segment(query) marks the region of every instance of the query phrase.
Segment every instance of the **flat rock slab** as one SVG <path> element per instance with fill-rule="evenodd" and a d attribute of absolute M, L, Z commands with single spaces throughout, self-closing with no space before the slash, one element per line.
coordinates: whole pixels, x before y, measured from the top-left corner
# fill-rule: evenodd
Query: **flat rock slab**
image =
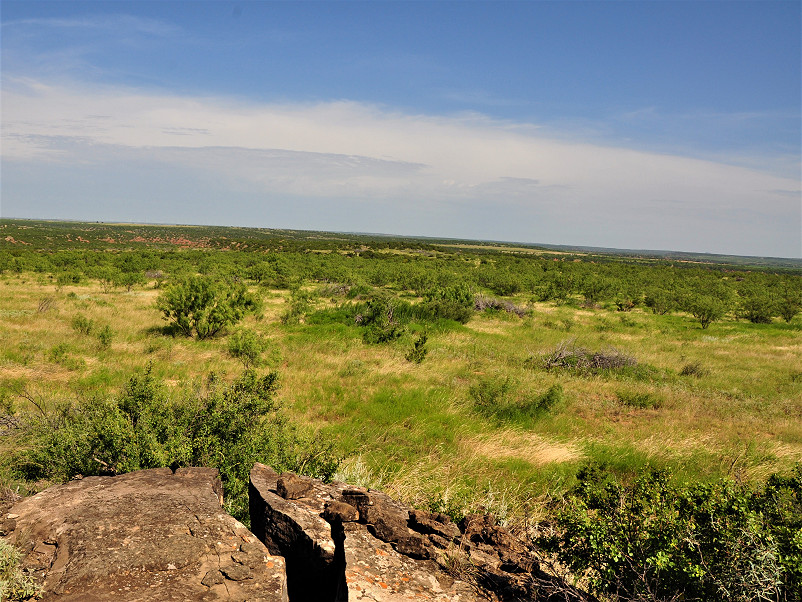
<path fill-rule="evenodd" d="M 42 579 L 45 588 L 42 600 L 64 602 L 210 600 L 288 602 L 284 559 L 271 555 L 262 543 L 240 523 L 221 509 L 222 490 L 216 469 L 207 468 L 165 469 L 139 471 L 112 477 L 90 477 L 53 487 L 16 503 L 2 518 L 6 538 L 21 547 L 26 556 L 22 564 Z"/>

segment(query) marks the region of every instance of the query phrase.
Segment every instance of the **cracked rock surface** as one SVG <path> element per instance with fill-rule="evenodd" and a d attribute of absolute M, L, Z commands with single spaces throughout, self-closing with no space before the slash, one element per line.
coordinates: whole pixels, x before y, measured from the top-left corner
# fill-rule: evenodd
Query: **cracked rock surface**
<path fill-rule="evenodd" d="M 240 523 L 221 509 L 222 491 L 217 471 L 209 468 L 186 468 L 175 471 L 165 468 L 139 471 L 112 477 L 89 477 L 51 488 L 18 502 L 3 515 L 6 538 L 20 547 L 25 554 L 22 567 L 35 574 L 45 586 L 42 600 L 64 602 L 210 600 L 288 602 L 284 559 L 271 555 L 262 543 Z"/>
<path fill-rule="evenodd" d="M 251 471 L 250 496 L 252 528 L 272 553 L 286 556 L 290 599 L 323 602 L 357 601 L 398 602 L 410 600 L 463 602 L 488 599 L 467 583 L 448 574 L 433 558 L 437 553 L 422 535 L 409 528 L 409 510 L 382 492 L 356 488 L 337 482 L 327 485 L 316 479 L 297 477 L 306 483 L 303 496 L 292 494 L 278 483 L 293 481 L 288 475 L 280 475 L 267 466 L 257 463 Z M 438 524 L 435 517 L 421 515 L 421 520 L 431 520 L 431 528 L 452 537 L 460 532 L 455 525 Z"/>

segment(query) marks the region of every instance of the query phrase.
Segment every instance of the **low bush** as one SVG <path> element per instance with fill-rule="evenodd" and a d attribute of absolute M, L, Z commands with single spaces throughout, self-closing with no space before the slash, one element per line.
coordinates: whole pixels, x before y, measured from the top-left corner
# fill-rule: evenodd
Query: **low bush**
<path fill-rule="evenodd" d="M 81 314 L 76 314 L 71 321 L 72 328 L 77 332 L 88 336 L 93 333 L 95 326 L 94 321 Z"/>
<path fill-rule="evenodd" d="M 585 348 L 576 346 L 574 340 L 568 340 L 561 343 L 553 351 L 542 356 L 541 361 L 542 366 L 548 371 L 556 369 L 563 369 L 583 373 L 598 373 L 604 371 L 616 370 L 637 365 L 637 361 L 631 356 L 625 354 L 615 349 L 611 349 L 603 351 L 591 351 Z"/>
<path fill-rule="evenodd" d="M 665 471 L 646 470 L 628 484 L 622 483 L 603 466 L 584 467 L 577 475 L 578 483 L 569 494 L 553 501 L 556 518 L 554 529 L 537 538 L 537 545 L 554 554 L 579 577 L 585 578 L 593 593 L 621 601 L 674 600 L 720 601 L 799 600 L 802 595 L 802 464 L 791 477 L 773 475 L 757 491 L 729 479 L 709 484 L 673 484 Z"/>
<path fill-rule="evenodd" d="M 229 354 L 240 361 L 246 369 L 251 367 L 260 365 L 262 355 L 268 347 L 268 342 L 257 333 L 251 330 L 244 329 L 240 329 L 231 334 L 228 340 L 227 349 Z"/>
<path fill-rule="evenodd" d="M 413 345 L 405 356 L 405 358 L 408 362 L 419 364 L 423 362 L 428 352 L 426 345 L 428 338 L 427 333 L 421 333 L 413 343 Z"/>
<path fill-rule="evenodd" d="M 482 379 L 469 388 L 469 393 L 473 400 L 475 409 L 483 415 L 501 420 L 514 421 L 530 419 L 549 411 L 563 400 L 564 396 L 562 387 L 559 383 L 554 385 L 540 395 L 527 394 L 521 395 L 511 400 L 515 387 L 511 377 Z"/>
<path fill-rule="evenodd" d="M 22 556 L 21 552 L 13 545 L 0 538 L 0 600 L 14 602 L 38 598 L 42 587 L 37 585 L 31 576 L 23 573 L 20 567 L 20 563 Z"/>
<path fill-rule="evenodd" d="M 662 399 L 654 393 L 628 390 L 616 391 L 616 397 L 619 403 L 631 407 L 642 409 L 658 409 L 662 404 Z"/>
<path fill-rule="evenodd" d="M 281 412 L 275 397 L 277 374 L 272 372 L 262 377 L 249 370 L 231 385 L 223 384 L 211 374 L 203 390 L 186 390 L 182 393 L 170 393 L 148 370 L 143 374 L 132 377 L 123 391 L 113 398 L 90 399 L 73 404 L 61 403 L 40 414 L 24 416 L 20 422 L 18 452 L 11 456 L 11 469 L 20 479 L 66 481 L 76 475 L 114 474 L 155 467 L 211 466 L 218 468 L 225 490 L 227 511 L 244 523 L 248 520 L 247 486 L 249 470 L 256 461 L 270 464 L 280 471 L 289 470 L 327 479 L 332 477 L 339 462 L 328 446 L 298 433 Z"/>
<path fill-rule="evenodd" d="M 683 366 L 679 373 L 682 376 L 693 376 L 699 378 L 704 376 L 709 372 L 702 366 L 701 362 L 696 361 L 687 363 Z"/>
<path fill-rule="evenodd" d="M 101 348 L 106 349 L 110 346 L 114 335 L 114 333 L 110 326 L 106 323 L 97 333 L 97 337 Z"/>
<path fill-rule="evenodd" d="M 212 337 L 223 329 L 240 321 L 246 314 L 259 312 L 262 306 L 261 299 L 248 291 L 246 286 L 240 282 L 227 283 L 204 276 L 189 276 L 178 281 L 166 289 L 157 299 L 156 305 L 173 329 L 186 336 L 194 336 L 200 339 Z"/>

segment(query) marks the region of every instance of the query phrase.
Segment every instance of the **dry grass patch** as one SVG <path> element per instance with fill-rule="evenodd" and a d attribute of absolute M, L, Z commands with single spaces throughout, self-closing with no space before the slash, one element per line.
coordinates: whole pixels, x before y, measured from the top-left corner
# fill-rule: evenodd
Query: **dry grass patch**
<path fill-rule="evenodd" d="M 540 466 L 553 463 L 572 462 L 582 458 L 582 453 L 573 445 L 555 442 L 535 433 L 527 433 L 514 429 L 503 429 L 490 433 L 468 437 L 459 441 L 461 452 L 467 456 L 474 455 L 493 460 L 502 459 L 519 459 L 536 466 Z"/>

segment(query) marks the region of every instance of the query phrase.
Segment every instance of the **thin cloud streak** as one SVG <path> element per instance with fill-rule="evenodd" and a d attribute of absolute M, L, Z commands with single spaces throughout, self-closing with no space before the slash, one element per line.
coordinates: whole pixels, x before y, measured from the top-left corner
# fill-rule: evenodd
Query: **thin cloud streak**
<path fill-rule="evenodd" d="M 331 214 L 333 201 L 375 218 L 361 229 L 400 233 L 614 246 L 793 256 L 802 255 L 799 181 L 766 172 L 697 159 L 546 138 L 532 124 L 497 121 L 475 113 L 450 117 L 408 114 L 349 101 L 308 104 L 256 104 L 228 98 L 159 95 L 115 88 L 66 87 L 35 80 L 6 79 L 3 94 L 3 158 L 7 172 L 24 163 L 32 167 L 26 173 L 40 173 L 51 166 L 126 172 L 147 162 L 150 174 L 157 170 L 165 189 L 193 188 L 192 174 L 214 175 L 220 183 L 219 197 L 205 204 L 200 221 L 213 221 L 239 203 L 256 211 L 260 203 L 277 206 L 283 197 L 309 208 L 308 222 L 294 226 L 354 230 L 359 216 Z M 19 206 L 25 194 L 25 179 L 12 177 L 13 185 L 3 185 L 4 213 Z M 333 223 L 320 225 L 315 214 L 324 206 Z M 47 207 L 27 207 L 41 215 Z M 407 224 L 413 230 L 398 231 L 399 224 Z"/>

